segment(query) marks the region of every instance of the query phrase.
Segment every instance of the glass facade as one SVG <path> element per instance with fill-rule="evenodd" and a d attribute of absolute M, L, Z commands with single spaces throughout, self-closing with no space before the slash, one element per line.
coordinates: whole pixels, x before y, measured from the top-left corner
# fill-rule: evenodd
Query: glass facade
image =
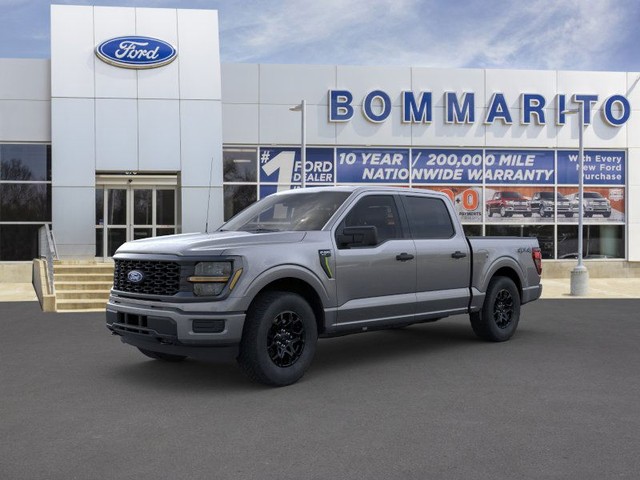
<path fill-rule="evenodd" d="M 35 144 L 0 144 L 0 261 L 28 261 L 38 256 L 38 230 L 42 225 L 51 223 L 51 145 Z"/>
<path fill-rule="evenodd" d="M 577 248 L 578 199 L 577 152 L 571 150 L 493 149 L 473 149 L 308 147 L 306 151 L 305 186 L 374 184 L 428 189 L 443 192 L 452 200 L 467 235 L 506 235 L 538 238 L 545 259 L 575 259 Z M 589 259 L 623 259 L 626 255 L 626 150 L 586 150 L 585 154 L 584 237 L 585 241 L 584 254 Z M 301 187 L 302 172 L 300 148 L 281 146 L 246 147 L 224 146 L 224 215 L 225 221 L 258 199 L 279 191 Z"/>

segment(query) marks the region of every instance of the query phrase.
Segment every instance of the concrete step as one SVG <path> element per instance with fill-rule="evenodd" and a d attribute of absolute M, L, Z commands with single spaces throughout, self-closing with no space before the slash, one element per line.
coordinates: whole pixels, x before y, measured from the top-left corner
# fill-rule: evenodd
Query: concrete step
<path fill-rule="evenodd" d="M 74 290 L 62 290 L 56 291 L 56 299 L 89 299 L 102 300 L 107 301 L 109 296 L 109 289 L 93 290 L 80 290 L 76 289 Z"/>
<path fill-rule="evenodd" d="M 92 260 L 81 260 L 65 259 L 63 260 L 54 260 L 54 265 L 96 265 L 109 264 L 113 265 L 114 264 L 113 260 L 100 261 Z"/>
<path fill-rule="evenodd" d="M 54 274 L 89 274 L 93 273 L 104 274 L 109 274 L 113 275 L 114 269 L 113 265 L 106 264 L 84 265 L 69 265 L 66 264 L 62 265 L 54 265 Z"/>
<path fill-rule="evenodd" d="M 60 291 L 71 290 L 102 290 L 109 291 L 113 285 L 112 278 L 108 281 L 87 281 L 83 282 L 63 281 L 56 281 L 55 286 L 56 292 Z"/>
<path fill-rule="evenodd" d="M 106 307 L 106 300 L 87 299 L 83 300 L 75 299 L 56 299 L 56 312 L 68 311 L 91 310 L 104 311 Z"/>
<path fill-rule="evenodd" d="M 103 313 L 105 312 L 105 308 L 88 308 L 86 309 L 57 309 L 56 312 L 59 313 Z"/>
<path fill-rule="evenodd" d="M 113 281 L 113 274 L 103 273 L 95 273 L 97 274 L 89 273 L 82 274 L 76 273 L 55 273 L 54 276 L 54 281 L 57 285 L 58 282 L 92 282 L 99 281 L 106 282 Z"/>
<path fill-rule="evenodd" d="M 113 282 L 114 262 L 101 262 L 64 260 L 62 261 L 54 261 L 54 281 L 56 297 L 56 312 L 77 312 L 104 311 Z"/>

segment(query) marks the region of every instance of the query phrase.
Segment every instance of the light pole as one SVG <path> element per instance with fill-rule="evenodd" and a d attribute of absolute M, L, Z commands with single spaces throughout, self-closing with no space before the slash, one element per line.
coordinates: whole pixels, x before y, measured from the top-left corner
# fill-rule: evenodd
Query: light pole
<path fill-rule="evenodd" d="M 301 187 L 305 189 L 306 182 L 305 177 L 306 179 L 306 101 L 303 99 L 300 104 L 294 106 L 289 108 L 289 110 L 294 111 L 301 111 L 301 177 Z"/>
<path fill-rule="evenodd" d="M 584 296 L 588 294 L 588 284 L 589 276 L 587 268 L 583 263 L 583 242 L 584 196 L 584 144 L 583 140 L 584 126 L 584 104 L 580 103 L 578 109 L 564 110 L 562 114 L 572 114 L 577 113 L 579 117 L 579 132 L 578 136 L 579 142 L 578 168 L 579 184 L 578 200 L 579 204 L 578 227 L 578 260 L 577 264 L 571 272 L 570 285 L 570 294 L 573 296 Z"/>

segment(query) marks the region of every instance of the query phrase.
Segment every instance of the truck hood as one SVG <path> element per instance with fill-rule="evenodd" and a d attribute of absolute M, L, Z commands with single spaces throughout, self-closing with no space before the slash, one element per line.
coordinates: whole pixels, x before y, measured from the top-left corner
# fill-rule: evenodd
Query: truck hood
<path fill-rule="evenodd" d="M 277 232 L 255 233 L 240 231 L 223 232 L 184 234 L 156 237 L 128 242 L 119 247 L 115 255 L 128 253 L 143 254 L 164 254 L 184 256 L 209 254 L 222 255 L 227 249 L 255 245 L 296 243 L 302 241 L 307 232 Z"/>

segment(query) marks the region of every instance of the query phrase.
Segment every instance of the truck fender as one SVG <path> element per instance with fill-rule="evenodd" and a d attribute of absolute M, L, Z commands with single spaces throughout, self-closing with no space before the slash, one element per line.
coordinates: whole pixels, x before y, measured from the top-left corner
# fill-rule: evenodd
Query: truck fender
<path fill-rule="evenodd" d="M 525 285 L 524 280 L 524 276 L 520 266 L 513 258 L 506 256 L 502 256 L 493 260 L 493 261 L 488 267 L 485 274 L 479 279 L 478 288 L 472 288 L 472 298 L 470 304 L 470 311 L 477 311 L 482 307 L 489 283 L 497 271 L 503 268 L 508 268 L 513 271 L 514 271 L 518 279 L 520 293 L 522 296 L 522 287 Z"/>
<path fill-rule="evenodd" d="M 258 275 L 250 284 L 245 287 L 244 291 L 238 293 L 244 299 L 240 305 L 243 311 L 247 310 L 253 300 L 266 286 L 275 281 L 290 278 L 296 279 L 305 282 L 313 288 L 320 299 L 324 308 L 331 304 L 331 297 L 324 285 L 314 272 L 302 266 L 291 264 L 285 264 L 272 267 Z"/>
<path fill-rule="evenodd" d="M 482 280 L 481 289 L 482 293 L 486 293 L 489 283 L 491 279 L 499 269 L 507 267 L 514 271 L 517 275 L 521 289 L 524 284 L 524 275 L 519 264 L 512 258 L 507 256 L 503 256 L 495 259 L 491 264 L 487 270 L 487 273 Z"/>

